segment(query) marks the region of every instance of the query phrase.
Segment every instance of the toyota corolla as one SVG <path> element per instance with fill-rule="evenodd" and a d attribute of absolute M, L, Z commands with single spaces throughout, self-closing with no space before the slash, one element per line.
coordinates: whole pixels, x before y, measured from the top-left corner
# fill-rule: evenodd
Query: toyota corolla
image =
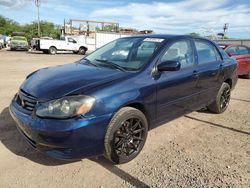
<path fill-rule="evenodd" d="M 40 69 L 28 75 L 11 102 L 10 111 L 21 133 L 34 148 L 52 157 L 63 159 L 76 159 L 94 156 L 103 155 L 114 163 L 125 163 L 136 157 L 142 149 L 146 141 L 148 130 L 188 113 L 206 107 L 214 113 L 223 113 L 229 105 L 231 91 L 234 87 L 237 81 L 236 61 L 230 57 L 212 41 L 198 37 L 171 35 L 144 35 L 122 38 L 109 43 L 77 62 L 70 64 Z"/>

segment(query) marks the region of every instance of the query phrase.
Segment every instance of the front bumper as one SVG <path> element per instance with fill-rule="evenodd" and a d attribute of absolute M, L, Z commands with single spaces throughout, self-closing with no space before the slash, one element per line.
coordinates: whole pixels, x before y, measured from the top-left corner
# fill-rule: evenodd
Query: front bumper
<path fill-rule="evenodd" d="M 19 110 L 21 107 L 13 100 L 10 106 L 10 112 L 13 118 L 16 122 L 19 130 L 24 136 L 29 143 L 37 150 L 46 154 L 52 157 L 62 159 L 78 159 L 87 157 L 100 155 L 103 154 L 104 146 L 104 138 L 107 127 L 112 115 L 110 114 L 92 118 L 87 119 L 80 117 L 73 118 L 69 119 L 60 120 L 56 119 L 45 119 L 39 118 L 33 114 L 34 115 L 28 115 Z"/>
<path fill-rule="evenodd" d="M 17 49 L 24 50 L 28 50 L 28 46 L 27 45 L 19 44 L 21 45 L 17 44 L 11 44 L 10 47 L 12 49 Z"/>

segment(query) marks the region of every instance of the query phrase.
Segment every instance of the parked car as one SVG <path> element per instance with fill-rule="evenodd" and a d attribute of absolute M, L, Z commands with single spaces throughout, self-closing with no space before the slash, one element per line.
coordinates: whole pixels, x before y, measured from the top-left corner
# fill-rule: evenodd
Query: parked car
<path fill-rule="evenodd" d="M 28 42 L 26 37 L 22 36 L 14 36 L 11 38 L 10 45 L 10 49 L 11 51 L 16 50 L 26 50 L 26 52 L 29 48 Z"/>
<path fill-rule="evenodd" d="M 246 77 L 246 78 L 250 79 L 250 48 L 246 46 L 242 45 L 225 44 L 221 44 L 220 47 L 221 47 L 226 51 L 228 55 L 235 59 L 236 59 L 238 67 L 238 75 Z"/>
<path fill-rule="evenodd" d="M 77 54 L 82 54 L 84 55 L 88 49 L 86 46 L 86 44 L 76 40 L 72 37 L 64 36 L 66 37 L 62 37 L 58 40 L 42 39 L 41 39 L 37 41 L 37 46 L 36 50 L 39 50 L 45 52 L 43 53 L 48 53 L 53 55 L 57 53 L 57 51 L 72 51 Z"/>
<path fill-rule="evenodd" d="M 4 36 L 2 35 L 0 35 L 0 49 L 4 48 L 5 41 L 4 40 Z"/>
<path fill-rule="evenodd" d="M 188 36 L 168 35 L 143 35 L 118 39 L 102 47 L 76 63 L 41 69 L 30 74 L 23 83 L 11 102 L 10 109 L 12 116 L 17 123 L 17 127 L 31 145 L 38 150 L 56 158 L 65 159 L 73 159 L 94 156 L 102 154 L 115 163 L 125 163 L 136 157 L 142 149 L 147 137 L 148 130 L 188 113 L 206 107 L 214 113 L 223 113 L 229 105 L 231 91 L 237 82 L 236 61 L 230 57 L 212 41 L 202 38 Z"/>
<path fill-rule="evenodd" d="M 4 40 L 0 38 L 0 48 L 1 50 L 4 46 Z"/>

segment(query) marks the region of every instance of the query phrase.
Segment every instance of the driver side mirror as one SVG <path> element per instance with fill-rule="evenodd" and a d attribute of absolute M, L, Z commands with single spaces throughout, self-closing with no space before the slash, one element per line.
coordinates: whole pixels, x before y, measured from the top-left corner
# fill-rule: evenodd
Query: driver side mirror
<path fill-rule="evenodd" d="M 179 61 L 165 61 L 161 63 L 157 66 L 159 72 L 168 71 L 176 71 L 180 70 L 181 66 L 181 65 Z"/>
<path fill-rule="evenodd" d="M 233 54 L 229 52 L 227 52 L 227 53 L 229 57 L 233 56 Z"/>

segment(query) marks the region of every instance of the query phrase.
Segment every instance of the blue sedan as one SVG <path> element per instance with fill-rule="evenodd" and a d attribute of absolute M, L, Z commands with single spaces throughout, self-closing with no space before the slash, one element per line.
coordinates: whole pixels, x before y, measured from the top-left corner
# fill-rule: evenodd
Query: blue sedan
<path fill-rule="evenodd" d="M 104 155 L 108 159 L 117 164 L 129 162 L 139 154 L 146 141 L 148 130 L 186 114 L 204 107 L 215 113 L 223 113 L 229 105 L 231 91 L 237 82 L 236 61 L 232 59 L 212 41 L 198 37 L 171 35 L 143 35 L 123 38 L 114 41 L 100 48 L 76 63 L 41 69 L 30 74 L 23 83 L 11 102 L 10 109 L 12 116 L 17 123 L 17 127 L 31 145 L 38 150 L 50 156 L 61 159 L 76 159 L 100 155 Z"/>

